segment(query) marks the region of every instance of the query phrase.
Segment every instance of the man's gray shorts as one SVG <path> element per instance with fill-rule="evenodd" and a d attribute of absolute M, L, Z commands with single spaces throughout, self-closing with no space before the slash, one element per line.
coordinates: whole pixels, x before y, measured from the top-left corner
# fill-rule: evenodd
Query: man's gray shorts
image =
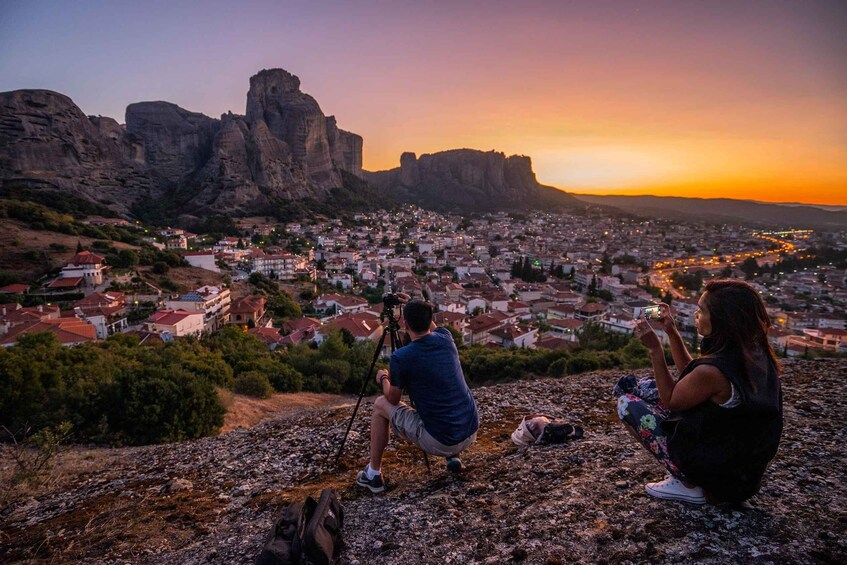
<path fill-rule="evenodd" d="M 391 428 L 395 434 L 401 436 L 421 449 L 425 452 L 434 456 L 449 457 L 457 455 L 475 442 L 476 438 L 476 433 L 456 445 L 449 446 L 441 443 L 431 436 L 426 430 L 421 419 L 416 410 L 402 402 L 391 408 L 390 420 Z"/>

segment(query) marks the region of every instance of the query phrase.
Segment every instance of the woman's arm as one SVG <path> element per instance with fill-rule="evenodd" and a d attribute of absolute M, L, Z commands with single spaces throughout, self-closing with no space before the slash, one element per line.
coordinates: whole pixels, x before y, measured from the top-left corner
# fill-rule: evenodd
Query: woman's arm
<path fill-rule="evenodd" d="M 646 321 L 639 319 L 636 323 L 636 332 L 639 338 L 649 350 L 660 400 L 669 410 L 678 411 L 686 410 L 722 393 L 726 394 L 729 389 L 729 382 L 716 367 L 709 365 L 700 365 L 680 381 L 674 381 L 670 374 L 665 358 L 661 343 L 657 335 Z"/>
<path fill-rule="evenodd" d="M 661 327 L 668 336 L 670 345 L 671 352 L 676 368 L 681 371 L 692 361 L 692 357 L 685 344 L 675 323 L 673 310 L 668 304 L 662 303 L 660 305 L 662 317 L 657 320 Z"/>

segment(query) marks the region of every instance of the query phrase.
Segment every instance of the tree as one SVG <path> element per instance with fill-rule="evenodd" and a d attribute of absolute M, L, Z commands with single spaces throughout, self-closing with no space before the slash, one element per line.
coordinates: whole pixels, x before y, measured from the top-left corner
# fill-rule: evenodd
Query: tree
<path fill-rule="evenodd" d="M 597 296 L 597 279 L 596 275 L 592 275 L 592 277 L 591 281 L 588 286 L 587 292 L 589 296 Z"/>
<path fill-rule="evenodd" d="M 83 247 L 80 240 L 78 240 L 76 251 L 79 253 L 83 251 Z"/>
<path fill-rule="evenodd" d="M 668 290 L 662 298 L 663 302 L 669 305 L 671 305 L 673 300 L 673 296 Z"/>

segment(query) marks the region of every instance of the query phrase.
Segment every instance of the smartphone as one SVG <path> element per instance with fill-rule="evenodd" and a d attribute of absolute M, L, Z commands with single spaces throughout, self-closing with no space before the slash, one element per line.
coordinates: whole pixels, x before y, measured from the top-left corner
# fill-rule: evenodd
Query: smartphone
<path fill-rule="evenodd" d="M 662 317 L 662 312 L 660 306 L 656 305 L 652 306 L 646 307 L 642 309 L 643 317 L 647 319 L 657 319 Z"/>

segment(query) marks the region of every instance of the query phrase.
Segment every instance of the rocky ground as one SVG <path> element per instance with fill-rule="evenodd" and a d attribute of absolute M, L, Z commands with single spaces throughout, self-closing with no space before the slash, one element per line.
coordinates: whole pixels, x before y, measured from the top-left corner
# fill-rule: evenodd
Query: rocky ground
<path fill-rule="evenodd" d="M 847 406 L 842 397 L 847 371 L 846 360 L 787 361 L 784 377 L 786 426 L 782 445 L 761 492 L 742 508 L 700 507 L 658 501 L 645 496 L 643 483 L 663 478 L 663 471 L 617 424 L 610 388 L 616 375 L 609 371 L 475 389 L 483 421 L 478 443 L 465 454 L 467 469 L 459 479 L 447 476 L 439 460 L 428 475 L 419 453 L 394 441 L 383 468 L 393 488 L 384 496 L 360 492 L 352 484 L 365 455 L 369 409 L 360 412 L 340 470 L 330 462 L 352 407 L 300 408 L 254 427 L 196 441 L 134 449 L 78 451 L 81 472 L 35 497 L 19 499 L 0 511 L 0 562 L 113 563 L 250 563 L 258 553 L 282 506 L 330 485 L 338 490 L 346 511 L 344 563 L 617 563 L 621 562 L 692 563 L 847 563 Z M 539 410 L 585 426 L 586 437 L 565 446 L 518 448 L 508 438 L 523 414 Z M 94 464 L 105 456 L 109 464 Z"/>

